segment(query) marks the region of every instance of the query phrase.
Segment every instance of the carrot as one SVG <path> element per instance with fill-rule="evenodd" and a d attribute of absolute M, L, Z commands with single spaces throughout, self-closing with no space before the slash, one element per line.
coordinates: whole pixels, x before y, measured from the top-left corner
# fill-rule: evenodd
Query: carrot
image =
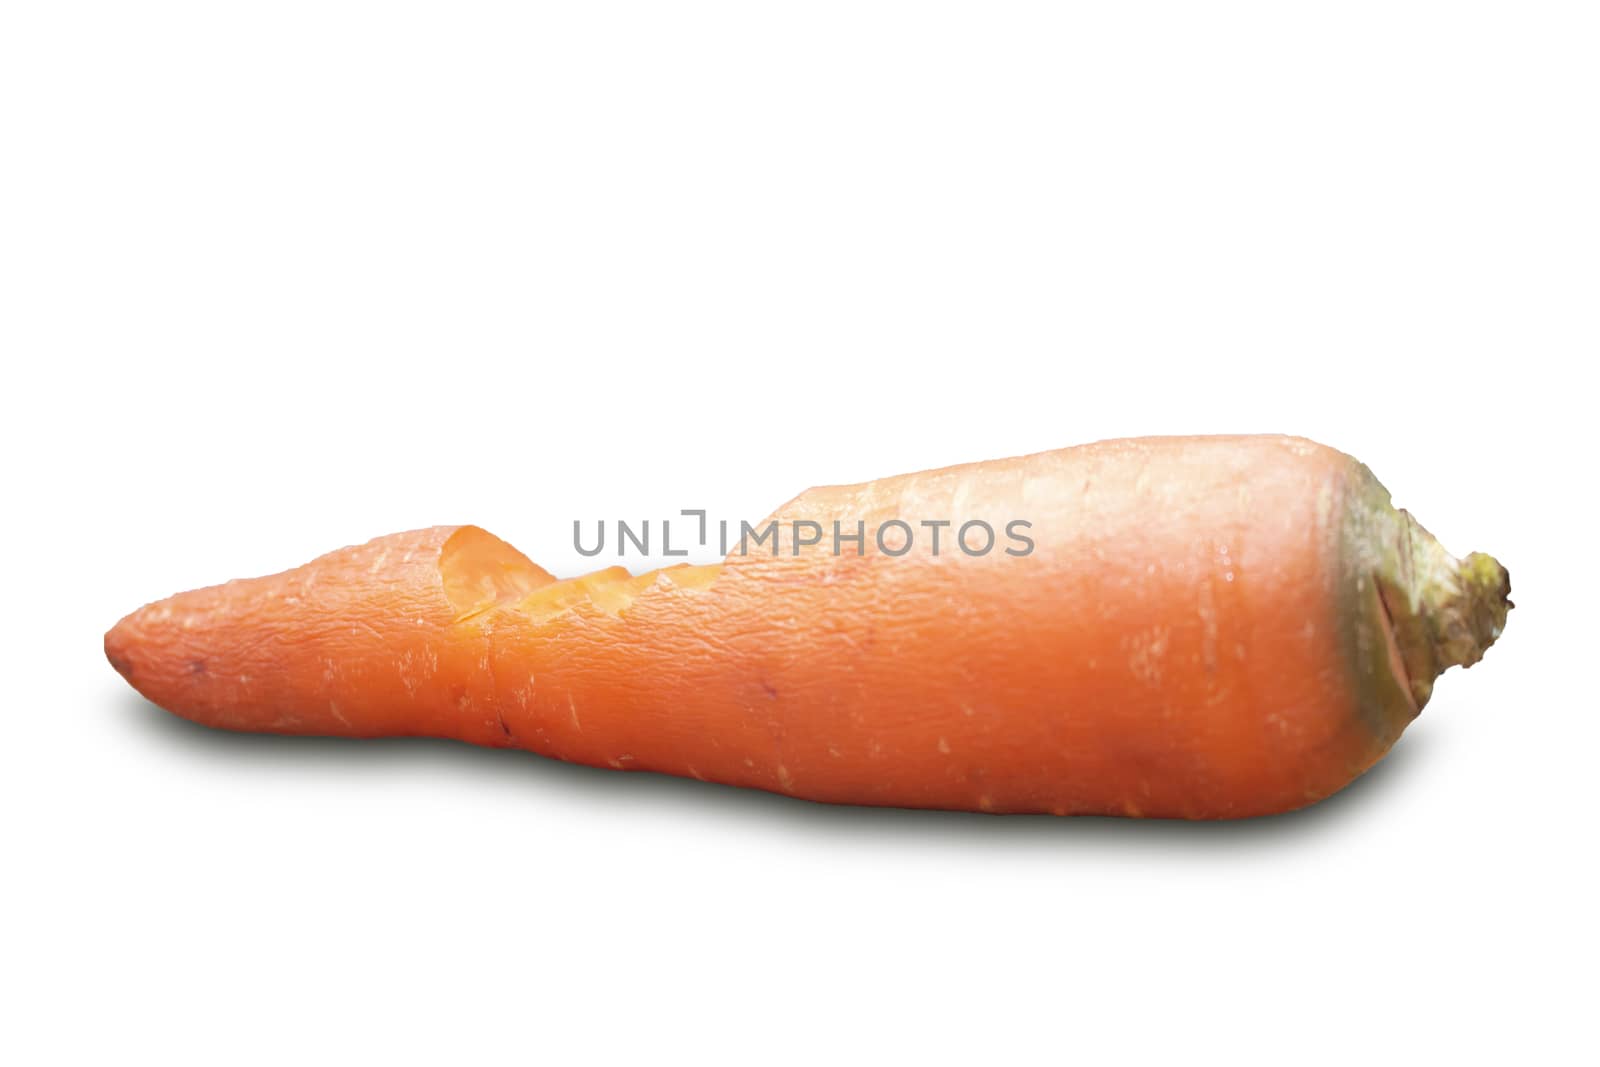
<path fill-rule="evenodd" d="M 1303 439 L 1263 436 L 1124 440 L 804 492 L 772 515 L 777 535 L 711 566 L 677 566 L 637 576 L 617 567 L 563 582 L 478 527 L 441 527 L 393 535 L 334 552 L 293 571 L 180 594 L 132 613 L 105 636 L 107 658 L 137 690 L 168 711 L 231 730 L 349 736 L 425 735 L 528 750 L 597 767 L 661 772 L 831 802 L 970 810 L 1226 819 L 1292 810 L 1337 791 L 1381 758 L 1420 710 L 1444 668 L 1474 663 L 1501 632 L 1509 608 L 1507 571 L 1483 554 L 1455 561 L 1355 459 Z M 998 539 L 984 554 L 979 526 L 955 544 L 959 525 L 985 520 Z M 940 553 L 925 542 L 931 520 L 950 520 Z"/>

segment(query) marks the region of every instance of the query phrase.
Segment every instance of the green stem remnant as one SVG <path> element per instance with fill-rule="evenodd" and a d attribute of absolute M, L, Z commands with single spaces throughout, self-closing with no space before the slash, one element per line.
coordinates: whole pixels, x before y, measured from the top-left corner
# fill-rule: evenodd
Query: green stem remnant
<path fill-rule="evenodd" d="M 1380 594 L 1394 632 L 1412 696 L 1418 709 L 1428 702 L 1436 677 L 1451 666 L 1471 667 L 1501 634 L 1511 607 L 1509 573 L 1493 557 L 1475 552 L 1458 561 L 1403 509 L 1396 513 L 1400 521 L 1400 550 L 1393 569 L 1381 568 L 1377 576 Z"/>

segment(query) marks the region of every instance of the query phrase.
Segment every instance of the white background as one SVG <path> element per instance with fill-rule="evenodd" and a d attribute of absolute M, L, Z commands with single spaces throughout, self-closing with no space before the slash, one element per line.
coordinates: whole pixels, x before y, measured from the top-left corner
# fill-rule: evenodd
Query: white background
<path fill-rule="evenodd" d="M 8 3 L 0 17 L 0 311 L 7 497 L 4 949 L 7 1062 L 339 1063 L 632 1061 L 1083 1062 L 1593 1062 L 1596 938 L 1592 362 L 1600 352 L 1600 41 L 1592 4 L 360 4 Z M 332 742 L 210 734 L 148 706 L 103 663 L 100 634 L 128 610 L 177 590 L 295 565 L 333 547 L 421 524 L 478 522 L 564 575 L 577 571 L 572 518 L 655 516 L 688 506 L 754 519 L 802 488 L 1129 434 L 1242 431 L 1299 432 L 1358 455 L 1453 551 L 1493 551 L 1511 568 L 1517 605 L 1504 640 L 1471 673 L 1453 672 L 1388 761 L 1345 793 L 1303 814 L 1239 825 L 1193 825 L 833 809 L 687 782 L 597 772 L 441 742 Z"/>

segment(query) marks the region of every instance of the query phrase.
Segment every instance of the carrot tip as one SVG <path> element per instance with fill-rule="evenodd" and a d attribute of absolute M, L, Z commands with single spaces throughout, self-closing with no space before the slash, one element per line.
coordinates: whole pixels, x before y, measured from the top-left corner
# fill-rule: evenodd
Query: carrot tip
<path fill-rule="evenodd" d="M 121 651 L 122 642 L 118 636 L 120 627 L 106 633 L 104 641 L 104 649 L 106 657 L 111 666 L 125 679 L 131 679 L 133 668 L 132 662 Z"/>

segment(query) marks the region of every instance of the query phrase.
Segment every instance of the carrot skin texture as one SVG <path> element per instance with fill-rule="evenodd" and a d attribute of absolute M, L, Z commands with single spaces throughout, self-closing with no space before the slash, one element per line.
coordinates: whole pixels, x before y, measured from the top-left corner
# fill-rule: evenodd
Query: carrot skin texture
<path fill-rule="evenodd" d="M 1386 517 L 1387 497 L 1363 466 L 1337 451 L 1290 437 L 1125 440 L 805 492 L 774 513 L 783 535 L 776 557 L 765 545 L 690 580 L 671 571 L 595 582 L 596 595 L 583 597 L 477 527 L 442 527 L 394 535 L 332 553 L 292 572 L 183 593 L 130 614 L 105 637 L 108 658 L 136 689 L 164 708 L 207 725 L 237 730 L 355 736 L 436 735 L 614 769 L 651 770 L 831 802 L 1005 812 L 1223 818 L 1286 812 L 1336 792 L 1380 758 L 1418 711 L 1373 569 L 1401 528 Z M 914 551 L 895 559 L 874 550 L 872 531 L 891 518 L 1028 519 L 1031 554 Z M 833 520 L 867 528 L 866 552 L 792 551 L 790 522 L 813 520 L 831 535 Z"/>

